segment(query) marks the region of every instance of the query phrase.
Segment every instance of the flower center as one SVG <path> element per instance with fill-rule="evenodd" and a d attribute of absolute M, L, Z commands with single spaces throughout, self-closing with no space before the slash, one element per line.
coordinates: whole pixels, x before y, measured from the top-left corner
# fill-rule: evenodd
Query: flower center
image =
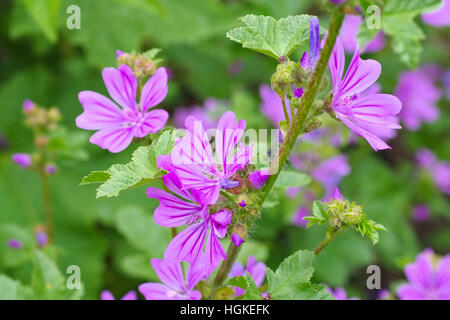
<path fill-rule="evenodd" d="M 124 108 L 123 111 L 124 115 L 127 120 L 127 121 L 124 126 L 128 126 L 128 127 L 140 125 L 143 121 L 143 118 L 142 113 L 134 109 L 130 108 Z"/>

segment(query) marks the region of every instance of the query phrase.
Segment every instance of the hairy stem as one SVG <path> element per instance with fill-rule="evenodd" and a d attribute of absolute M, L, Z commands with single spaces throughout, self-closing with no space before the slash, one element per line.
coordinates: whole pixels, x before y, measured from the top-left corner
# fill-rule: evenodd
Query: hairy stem
<path fill-rule="evenodd" d="M 316 255 L 317 255 L 332 241 L 341 233 L 348 228 L 345 227 L 342 227 L 338 229 L 329 229 L 326 235 L 324 240 L 315 248 L 314 253 Z"/>
<path fill-rule="evenodd" d="M 49 182 L 49 178 L 47 173 L 45 170 L 45 166 L 43 162 L 40 166 L 39 170 L 42 184 L 42 189 L 43 201 L 45 216 L 45 222 L 47 230 L 49 241 L 52 242 L 53 238 L 53 224 L 52 211 L 50 191 Z"/>
<path fill-rule="evenodd" d="M 290 123 L 289 113 L 287 109 L 285 98 L 280 96 L 280 100 L 281 98 L 284 113 L 286 122 L 289 123 Z"/>
<path fill-rule="evenodd" d="M 330 24 L 327 39 L 324 48 L 321 52 L 319 60 L 306 89 L 299 108 L 292 120 L 292 123 L 277 156 L 273 160 L 270 166 L 271 174 L 262 190 L 260 199 L 258 205 L 261 207 L 277 179 L 280 172 L 293 148 L 296 141 L 300 134 L 304 132 L 308 117 L 323 76 L 325 71 L 344 18 L 344 14 L 338 7 L 333 14 Z M 227 251 L 227 258 L 222 262 L 214 282 L 215 287 L 220 286 L 226 278 L 243 244 L 238 248 L 231 242 Z M 287 110 L 285 109 L 285 115 L 287 115 Z"/>

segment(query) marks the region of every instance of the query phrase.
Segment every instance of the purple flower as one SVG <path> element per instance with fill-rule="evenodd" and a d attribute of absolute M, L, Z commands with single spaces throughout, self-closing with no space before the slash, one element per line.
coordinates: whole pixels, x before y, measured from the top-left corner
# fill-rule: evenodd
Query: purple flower
<path fill-rule="evenodd" d="M 28 113 L 32 112 L 35 108 L 35 104 L 31 101 L 32 100 L 26 99 L 23 104 L 23 112 Z"/>
<path fill-rule="evenodd" d="M 39 247 L 42 247 L 48 244 L 48 236 L 46 232 L 42 230 L 37 230 L 35 233 L 35 235 L 36 241 Z"/>
<path fill-rule="evenodd" d="M 378 293 L 378 300 L 390 300 L 392 298 L 390 293 L 389 290 L 385 289 L 381 289 Z"/>
<path fill-rule="evenodd" d="M 169 172 L 163 178 L 164 184 L 173 194 L 157 188 L 149 187 L 147 190 L 147 194 L 150 198 L 159 199 L 159 205 L 154 212 L 154 218 L 156 223 L 162 226 L 169 227 L 178 227 L 184 225 L 188 227 L 178 234 L 169 244 L 165 252 L 165 259 L 179 262 L 182 261 L 188 261 L 192 264 L 197 262 L 205 254 L 205 258 L 207 263 L 205 267 L 211 272 L 217 267 L 221 260 L 225 259 L 226 255 L 219 238 L 223 238 L 226 234 L 228 225 L 231 223 L 231 217 L 232 213 L 226 209 L 219 210 L 213 214 L 209 213 L 209 205 L 211 203 L 211 194 L 208 195 L 194 189 L 188 190 L 182 185 L 181 181 L 169 160 L 169 156 L 163 156 L 158 158 L 159 166 Z"/>
<path fill-rule="evenodd" d="M 243 169 L 249 162 L 252 155 L 252 147 L 247 147 L 239 141 L 243 135 L 247 123 L 243 120 L 237 121 L 234 113 L 228 110 L 221 118 L 215 131 L 215 157 L 214 157 L 208 135 L 205 131 L 202 122 L 191 116 L 187 118 L 185 122 L 186 130 L 186 135 L 177 141 L 170 156 L 172 167 L 180 179 L 182 184 L 188 189 L 194 189 L 201 192 L 211 201 L 210 204 L 215 203 L 218 199 L 221 188 L 226 188 L 231 186 L 229 181 L 237 171 Z"/>
<path fill-rule="evenodd" d="M 389 130 L 401 128 L 394 116 L 400 112 L 401 108 L 401 101 L 394 96 L 387 94 L 360 95 L 367 89 L 375 83 L 381 72 L 381 66 L 376 60 L 364 60 L 360 58 L 360 51 L 356 49 L 345 76 L 342 78 L 345 65 L 345 57 L 343 45 L 340 37 L 338 37 L 329 62 L 333 91 L 332 107 L 337 117 L 354 132 L 364 138 L 371 146 L 375 151 L 390 148 L 380 137 L 384 136 L 383 130 Z"/>
<path fill-rule="evenodd" d="M 254 281 L 257 287 L 261 286 L 264 280 L 265 276 L 265 269 L 266 265 L 262 262 L 258 262 L 254 256 L 248 256 L 247 264 L 245 268 L 241 263 L 237 262 L 233 265 L 228 278 L 232 278 L 238 276 L 245 276 L 247 271 Z M 235 286 L 235 296 L 240 296 L 244 294 L 245 290 Z"/>
<path fill-rule="evenodd" d="M 22 242 L 20 240 L 16 239 L 9 239 L 7 242 L 7 244 L 10 248 L 15 249 L 21 249 L 23 246 Z"/>
<path fill-rule="evenodd" d="M 232 240 L 235 246 L 238 247 L 242 244 L 243 240 L 235 231 L 232 236 Z"/>
<path fill-rule="evenodd" d="M 333 291 L 331 288 L 327 287 L 326 290 L 337 300 L 359 300 L 359 298 L 355 297 L 348 298 L 347 295 L 346 290 L 343 288 L 339 287 L 337 288 Z"/>
<path fill-rule="evenodd" d="M 184 126 L 185 121 L 188 116 L 192 116 L 201 121 L 202 121 L 204 128 L 208 130 L 209 129 L 216 128 L 218 123 L 218 115 L 217 113 L 221 110 L 220 105 L 225 103 L 214 98 L 209 98 L 205 100 L 205 101 L 203 106 L 181 107 L 176 108 L 173 118 L 174 123 L 177 128 L 180 128 Z"/>
<path fill-rule="evenodd" d="M 273 125 L 278 127 L 280 122 L 285 120 L 285 117 L 282 102 L 280 98 L 276 92 L 269 86 L 264 84 L 259 87 L 259 91 L 262 101 L 260 108 L 262 112 Z M 289 116 L 290 114 L 290 108 L 289 101 L 286 97 L 285 101 Z"/>
<path fill-rule="evenodd" d="M 341 4 L 347 1 L 348 0 L 329 0 L 331 3 L 336 4 Z"/>
<path fill-rule="evenodd" d="M 183 274 L 183 270 L 180 263 L 173 261 L 156 259 L 152 259 L 151 263 L 157 275 L 163 283 L 145 283 L 140 285 L 138 289 L 144 296 L 146 300 L 200 300 L 201 296 L 200 292 L 194 289 L 198 282 L 206 278 L 203 263 L 193 264 L 191 263 L 186 273 L 186 281 Z"/>
<path fill-rule="evenodd" d="M 418 205 L 413 208 L 413 213 L 412 215 L 414 220 L 419 222 L 424 221 L 428 219 L 430 215 L 430 211 L 428 207 L 425 205 Z"/>
<path fill-rule="evenodd" d="M 355 51 L 358 47 L 357 40 L 357 36 L 359 28 L 363 21 L 362 17 L 358 15 L 354 15 L 348 14 L 345 18 L 339 35 L 342 40 L 345 51 L 350 53 Z M 384 48 L 385 44 L 385 38 L 383 32 L 378 32 L 374 39 L 370 42 L 367 45 L 362 51 L 365 52 L 376 52 Z"/>
<path fill-rule="evenodd" d="M 115 300 L 115 298 L 113 294 L 109 291 L 107 290 L 105 290 L 101 292 L 100 300 Z M 137 300 L 137 296 L 135 291 L 130 291 L 124 295 L 121 299 L 122 300 Z"/>
<path fill-rule="evenodd" d="M 302 227 L 306 227 L 308 223 L 308 221 L 303 219 L 305 217 L 310 215 L 309 209 L 307 207 L 303 206 L 301 206 L 294 214 L 292 218 L 292 223 L 295 225 Z"/>
<path fill-rule="evenodd" d="M 252 185 L 254 189 L 260 189 L 262 188 L 269 177 L 270 176 L 270 172 L 267 170 L 258 170 L 260 171 L 255 171 L 250 174 L 248 178 Z"/>
<path fill-rule="evenodd" d="M 442 6 L 438 9 L 435 11 L 430 13 L 426 13 L 422 15 L 422 19 L 428 24 L 436 27 L 449 26 L 450 24 L 450 1 L 448 0 L 443 0 Z"/>
<path fill-rule="evenodd" d="M 23 153 L 17 153 L 12 155 L 12 161 L 16 163 L 18 165 L 24 168 L 28 168 L 31 166 L 32 162 L 31 156 L 29 154 Z"/>
<path fill-rule="evenodd" d="M 47 174 L 52 175 L 56 173 L 57 169 L 55 165 L 53 164 L 49 164 L 45 166 L 45 170 Z"/>
<path fill-rule="evenodd" d="M 347 156 L 343 155 L 338 155 L 333 157 L 326 159 L 317 165 L 312 171 L 311 175 L 314 180 L 321 182 L 325 189 L 326 199 L 329 195 L 335 189 L 342 179 L 344 177 L 350 174 L 351 169 L 348 163 Z"/>
<path fill-rule="evenodd" d="M 420 128 L 422 122 L 431 123 L 437 120 L 439 116 L 439 110 L 436 104 L 441 99 L 441 93 L 438 87 L 434 83 L 434 78 L 425 68 L 421 68 L 416 71 L 409 71 L 405 72 L 400 76 L 398 84 L 395 91 L 395 95 L 400 99 L 403 105 L 402 111 L 399 115 L 402 121 L 409 130 L 416 130 Z"/>
<path fill-rule="evenodd" d="M 154 74 L 148 79 L 142 90 L 140 102 L 136 103 L 138 80 L 134 77 L 132 69 L 126 65 L 122 65 L 118 68 L 105 68 L 102 73 L 105 85 L 110 95 L 116 103 L 101 94 L 91 91 L 81 91 L 78 96 L 85 111 L 76 118 L 76 123 L 79 128 L 90 130 L 100 130 L 90 137 L 90 142 L 114 153 L 124 150 L 131 142 L 134 137 L 142 138 L 151 133 L 156 133 L 165 126 L 169 114 L 164 110 L 149 110 L 163 101 L 167 94 L 167 74 L 164 68 L 158 68 Z"/>
<path fill-rule="evenodd" d="M 438 260 L 431 249 L 427 249 L 417 256 L 415 262 L 406 266 L 404 270 L 407 278 L 409 282 L 398 287 L 397 292 L 398 297 L 402 300 L 450 300 L 450 253 Z"/>
<path fill-rule="evenodd" d="M 427 170 L 430 174 L 432 178 L 434 183 L 439 190 L 444 193 L 450 195 L 450 163 L 446 161 L 438 161 L 436 157 L 430 150 L 426 149 L 422 149 L 417 152 L 416 156 L 416 160 L 420 166 Z"/>

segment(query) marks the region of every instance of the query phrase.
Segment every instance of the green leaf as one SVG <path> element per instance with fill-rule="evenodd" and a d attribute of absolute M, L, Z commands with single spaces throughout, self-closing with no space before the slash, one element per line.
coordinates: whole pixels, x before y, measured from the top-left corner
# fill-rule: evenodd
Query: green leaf
<path fill-rule="evenodd" d="M 61 0 L 22 0 L 22 4 L 26 9 L 28 13 L 49 41 L 53 44 L 57 39 L 57 28 L 58 16 L 61 5 Z"/>
<path fill-rule="evenodd" d="M 231 278 L 225 283 L 226 285 L 235 286 L 245 290 L 245 294 L 240 298 L 243 300 L 263 300 L 263 299 L 259 291 L 259 289 L 256 285 L 253 279 L 248 271 L 246 271 L 246 276 L 239 276 Z"/>
<path fill-rule="evenodd" d="M 439 8 L 442 3 L 442 0 L 388 0 L 383 10 L 383 14 L 414 14 L 416 15 L 425 12 L 433 11 Z"/>
<path fill-rule="evenodd" d="M 309 221 L 307 227 L 309 227 L 315 224 L 321 224 L 328 223 L 329 218 L 324 207 L 322 202 L 317 200 L 316 199 L 313 203 L 313 211 L 312 209 L 313 216 L 310 216 L 304 217 L 304 220 L 308 220 Z"/>
<path fill-rule="evenodd" d="M 107 181 L 111 176 L 107 171 L 94 171 L 82 178 L 80 185 L 84 185 L 96 183 L 103 183 Z"/>
<path fill-rule="evenodd" d="M 309 21 L 312 16 L 304 15 L 289 16 L 278 20 L 267 16 L 247 15 L 239 19 L 247 26 L 230 30 L 227 34 L 228 38 L 241 44 L 245 48 L 251 49 L 269 56 L 277 60 L 281 57 L 287 57 L 299 46 L 306 42 L 309 38 Z"/>
<path fill-rule="evenodd" d="M 121 191 L 140 186 L 151 182 L 160 177 L 162 172 L 158 168 L 156 162 L 157 157 L 164 154 L 169 154 L 173 147 L 174 142 L 178 134 L 175 130 L 166 130 L 149 146 L 141 146 L 133 153 L 131 161 L 127 164 L 116 164 L 112 166 L 106 171 L 95 171 L 82 178 L 81 185 L 96 183 L 102 183 L 97 189 L 97 198 L 104 197 L 113 197 L 118 196 Z"/>
<path fill-rule="evenodd" d="M 285 298 L 296 296 L 300 285 L 303 284 L 308 284 L 314 272 L 312 265 L 314 258 L 314 253 L 311 251 L 301 250 L 288 257 L 279 266 L 275 273 L 270 268 L 266 268 L 266 273 L 268 281 L 268 292 L 273 299 L 287 299 Z"/>
<path fill-rule="evenodd" d="M 163 255 L 165 247 L 170 241 L 170 233 L 168 229 L 156 225 L 152 216 L 146 213 L 141 209 L 137 207 L 125 207 L 119 211 L 116 217 L 116 228 L 127 240 L 132 246 L 147 254 L 148 258 L 153 257 L 158 257 Z"/>
<path fill-rule="evenodd" d="M 23 300 L 28 298 L 32 298 L 31 292 L 30 288 L 24 286 L 19 282 L 5 275 L 0 274 L 0 300 Z"/>
<path fill-rule="evenodd" d="M 300 172 L 292 170 L 283 170 L 279 175 L 276 182 L 274 186 L 280 188 L 287 188 L 304 186 L 308 185 L 311 181 L 311 178 L 307 174 Z"/>
<path fill-rule="evenodd" d="M 368 219 L 364 219 L 360 224 L 356 226 L 356 229 L 360 232 L 362 236 L 366 236 L 371 240 L 374 245 L 378 242 L 379 238 L 379 236 L 378 231 L 382 230 L 383 231 L 387 231 L 387 229 L 381 224 L 375 222 L 375 221 Z"/>

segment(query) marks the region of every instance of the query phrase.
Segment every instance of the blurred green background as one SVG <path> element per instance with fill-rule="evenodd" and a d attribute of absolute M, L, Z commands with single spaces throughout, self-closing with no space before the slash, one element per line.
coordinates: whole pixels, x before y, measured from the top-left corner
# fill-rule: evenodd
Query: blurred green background
<path fill-rule="evenodd" d="M 83 111 L 77 99 L 78 91 L 91 90 L 106 93 L 101 76 L 102 67 L 115 66 L 115 49 L 143 51 L 156 47 L 163 49 L 161 56 L 172 73 L 169 85 L 169 95 L 163 103 L 164 108 L 172 110 L 181 105 L 202 104 L 207 97 L 226 99 L 239 117 L 247 119 L 249 126 L 266 127 L 270 124 L 258 111 L 260 102 L 258 86 L 269 81 L 277 62 L 242 48 L 225 38 L 226 31 L 240 25 L 238 18 L 249 13 L 270 15 L 276 18 L 302 13 L 319 15 L 321 23 L 326 26 L 329 15 L 321 11 L 317 1 L 282 0 L 47 0 L 0 0 L 0 132 L 7 141 L 0 149 L 0 272 L 27 284 L 31 281 L 31 264 L 25 253 L 6 247 L 7 239 L 17 237 L 26 242 L 35 225 L 44 221 L 39 176 L 20 168 L 11 161 L 11 153 L 32 150 L 32 133 L 23 125 L 22 102 L 28 98 L 42 105 L 59 107 L 69 134 L 80 142 L 88 141 L 88 135 L 75 127 L 74 118 Z M 348 232 L 334 242 L 315 260 L 316 280 L 334 287 L 345 286 L 351 294 L 364 298 L 373 298 L 373 294 L 365 290 L 366 268 L 370 263 L 382 266 L 382 287 L 389 287 L 403 278 L 402 267 L 426 246 L 441 254 L 450 252 L 450 213 L 448 199 L 426 180 L 418 179 L 413 161 L 415 152 L 423 146 L 433 150 L 440 159 L 450 159 L 449 118 L 449 101 L 441 100 L 441 116 L 436 123 L 423 125 L 417 132 L 401 131 L 389 151 L 374 153 L 366 142 L 347 148 L 352 173 L 342 181 L 342 190 L 346 197 L 363 205 L 368 216 L 385 225 L 389 231 L 381 233 L 380 243 L 375 246 L 355 233 Z M 111 154 L 87 142 L 82 152 L 69 152 L 58 164 L 59 171 L 51 180 L 54 211 L 55 246 L 58 253 L 57 263 L 64 274 L 68 265 L 79 265 L 85 290 L 82 298 L 97 299 L 101 290 L 109 288 L 118 298 L 144 281 L 158 280 L 148 262 L 151 257 L 160 257 L 170 238 L 170 230 L 155 225 L 151 215 L 157 203 L 146 196 L 143 188 L 121 193 L 119 198 L 96 200 L 94 186 L 79 186 L 80 179 L 91 171 L 105 169 L 114 163 L 127 163 L 133 147 L 119 154 Z M 240 258 L 243 262 L 251 252 L 274 268 L 285 257 L 297 250 L 314 248 L 326 232 L 322 228 L 303 229 L 292 225 L 289 220 L 297 205 L 286 198 L 279 206 L 264 213 L 254 233 L 254 240 L 247 244 Z M 436 63 L 448 69 L 449 32 L 423 25 L 427 38 L 420 63 Z M 399 76 L 406 68 L 388 46 L 383 51 L 371 56 L 381 62 L 383 71 L 380 81 L 384 92 L 392 93 Z M 81 30 L 67 30 L 67 6 L 77 4 L 81 10 Z M 432 216 L 428 221 L 417 223 L 411 217 L 412 207 L 419 202 L 431 206 Z"/>

